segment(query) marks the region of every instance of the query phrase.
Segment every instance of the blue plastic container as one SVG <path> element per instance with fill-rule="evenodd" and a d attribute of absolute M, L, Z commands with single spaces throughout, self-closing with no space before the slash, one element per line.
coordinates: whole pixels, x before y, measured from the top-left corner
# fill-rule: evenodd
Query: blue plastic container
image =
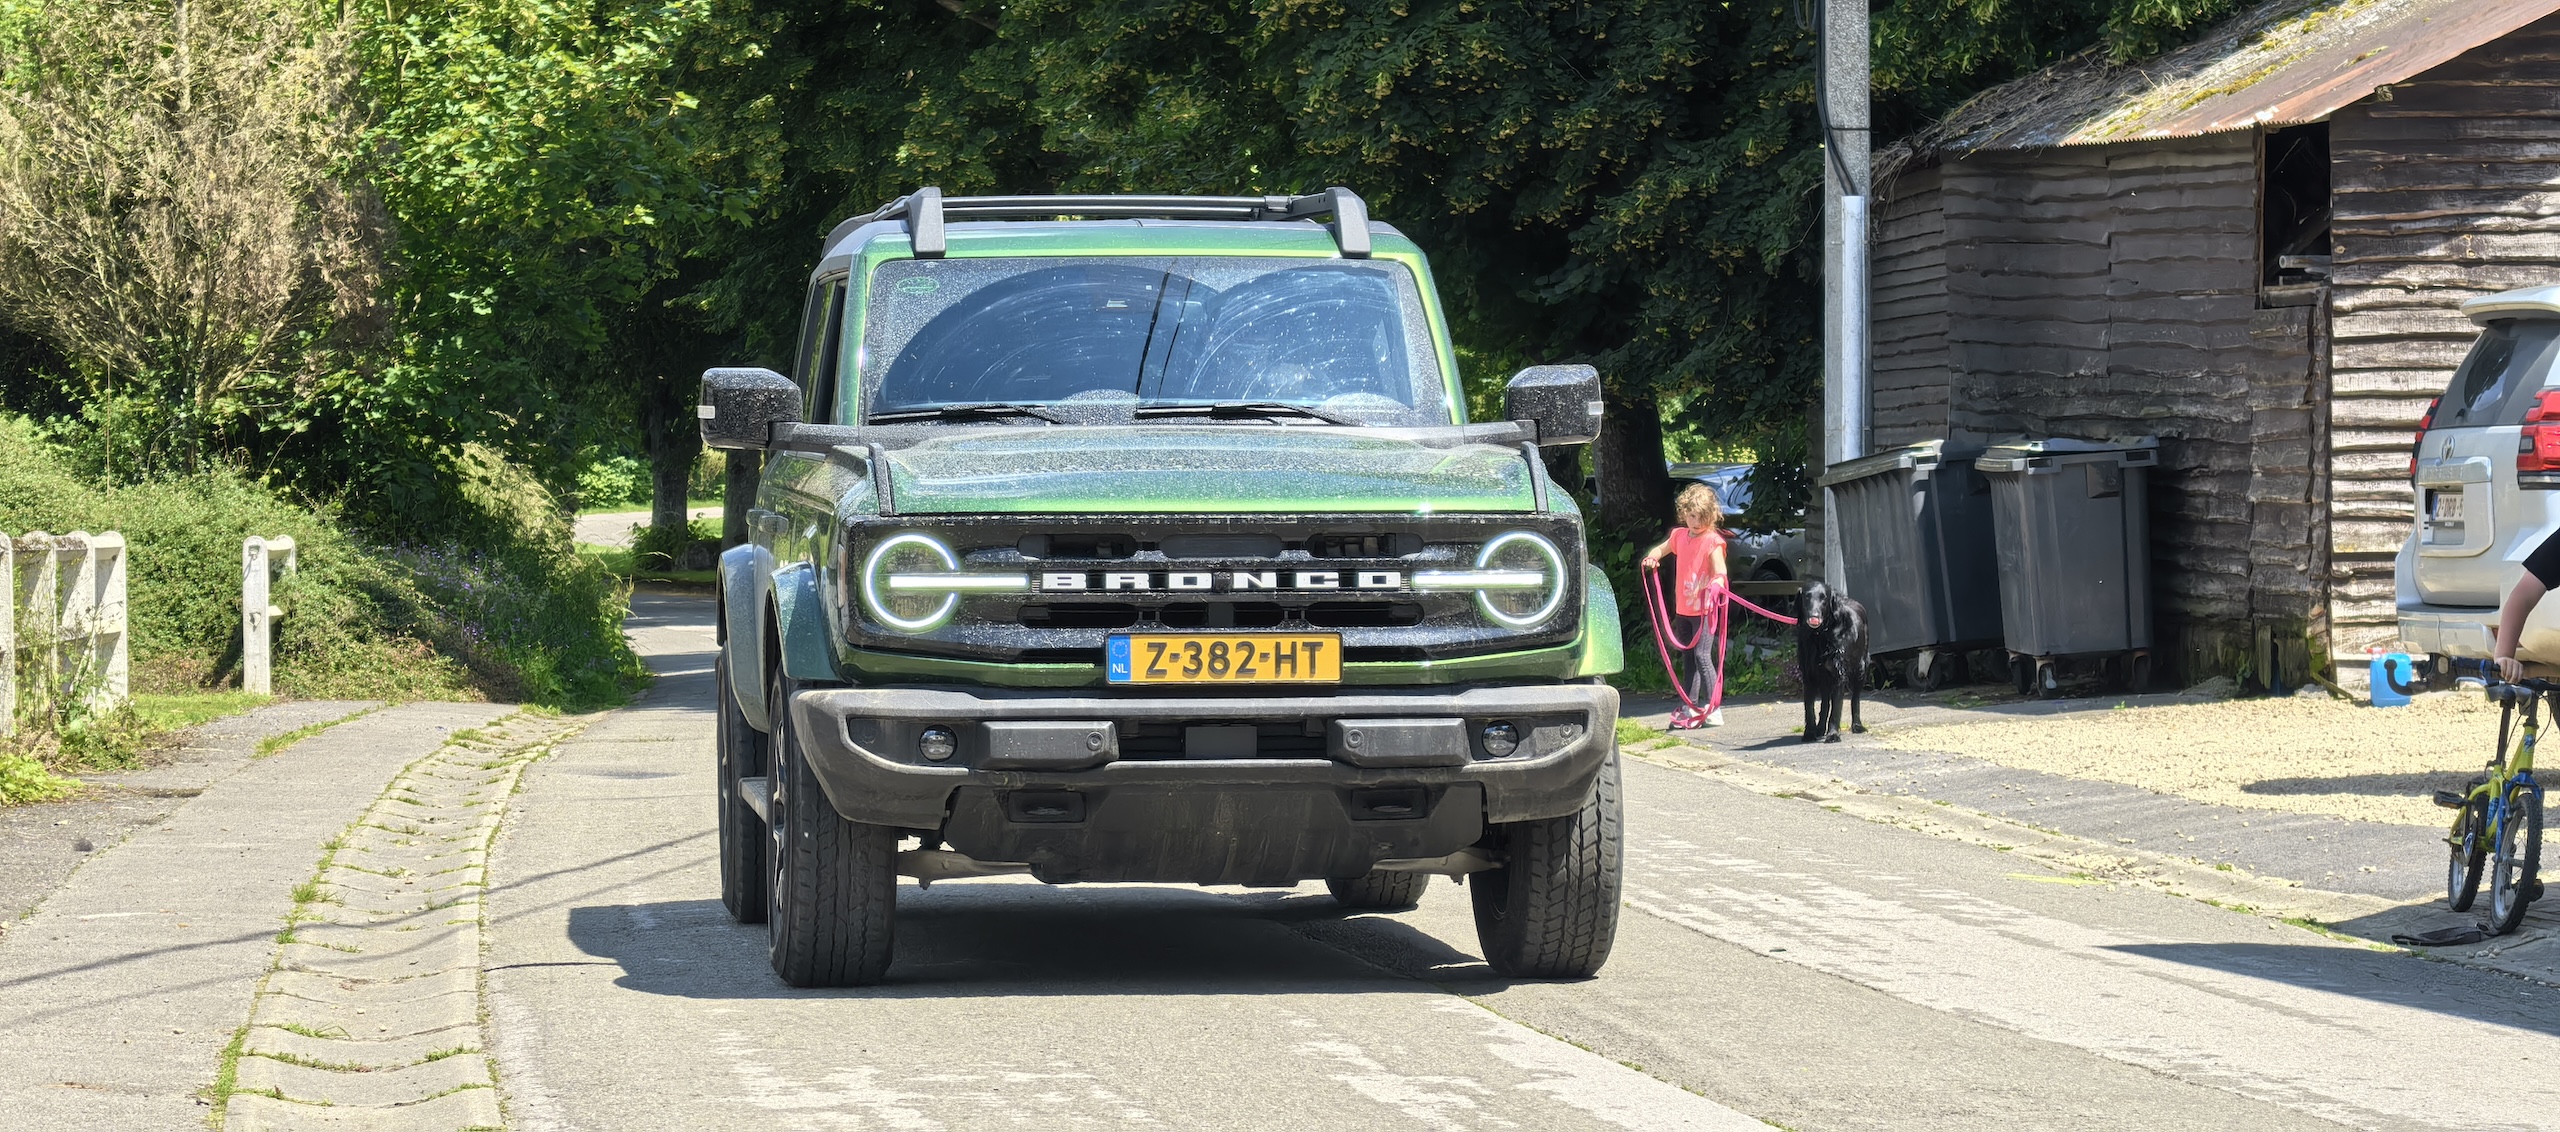
<path fill-rule="evenodd" d="M 2395 652 L 2376 655 L 2371 659 L 2369 690 L 2372 705 L 2378 707 L 2401 707 L 2410 704 L 2410 696 L 2393 690 L 2392 683 L 2395 678 L 2402 687 L 2413 687 L 2415 683 L 2413 664 L 2409 654 Z"/>

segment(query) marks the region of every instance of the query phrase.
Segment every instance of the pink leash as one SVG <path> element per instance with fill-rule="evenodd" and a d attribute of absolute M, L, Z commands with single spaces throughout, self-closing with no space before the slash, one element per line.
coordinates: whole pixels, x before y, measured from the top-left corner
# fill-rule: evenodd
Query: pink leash
<path fill-rule="evenodd" d="M 1649 616 L 1658 656 L 1675 690 L 1687 710 L 1700 718 L 1720 710 L 1725 670 L 1729 649 L 1729 603 L 1736 603 L 1767 619 L 1786 625 L 1796 625 L 1796 619 L 1773 613 L 1732 593 L 1729 588 L 1715 588 L 1706 614 L 1701 620 L 1698 636 L 1685 643 L 1677 639 L 1672 617 L 1660 587 L 1657 568 L 1643 570 Z M 1715 632 L 1716 654 L 1715 680 L 1711 686 L 1709 704 L 1702 710 L 1689 695 L 1677 673 L 1666 643 L 1686 651 L 1695 648 L 1709 631 Z M 1680 729 L 1682 721 L 1675 717 L 1673 729 Z"/>

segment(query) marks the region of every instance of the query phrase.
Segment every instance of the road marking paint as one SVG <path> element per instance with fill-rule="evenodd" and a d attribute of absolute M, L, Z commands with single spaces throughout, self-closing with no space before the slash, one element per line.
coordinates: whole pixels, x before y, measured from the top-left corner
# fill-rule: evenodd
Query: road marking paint
<path fill-rule="evenodd" d="M 1500 1060 L 1538 1075 L 1518 1088 L 1546 1094 L 1601 1121 L 1636 1132 L 1663 1129 L 1702 1129 L 1714 1132 L 1766 1132 L 1770 1125 L 1635 1069 L 1506 1019 L 1475 1003 L 1461 1000 L 1446 1004 L 1442 1009 L 1478 1012 L 1487 1024 L 1488 1051 Z"/>

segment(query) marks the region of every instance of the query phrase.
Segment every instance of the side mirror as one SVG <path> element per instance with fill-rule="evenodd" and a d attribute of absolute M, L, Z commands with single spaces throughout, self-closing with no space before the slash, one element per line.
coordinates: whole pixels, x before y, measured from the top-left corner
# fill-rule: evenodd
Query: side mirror
<path fill-rule="evenodd" d="M 709 447 L 727 450 L 762 450 L 770 444 L 773 425 L 800 421 L 802 392 L 789 378 L 765 368 L 712 368 L 703 373 L 698 413 L 703 441 Z"/>
<path fill-rule="evenodd" d="M 1540 365 L 1522 369 L 1506 384 L 1506 416 L 1511 420 L 1529 422 L 1535 430 L 1537 442 L 1543 446 L 1586 444 L 1596 439 L 1603 412 L 1603 399 L 1598 371 L 1590 365 Z"/>

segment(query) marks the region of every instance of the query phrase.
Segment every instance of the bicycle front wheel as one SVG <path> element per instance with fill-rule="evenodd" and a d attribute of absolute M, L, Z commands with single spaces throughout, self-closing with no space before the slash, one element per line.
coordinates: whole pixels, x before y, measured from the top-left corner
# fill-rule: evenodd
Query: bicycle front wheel
<path fill-rule="evenodd" d="M 2450 910 L 2465 913 L 2474 905 L 2481 882 L 2488 846 L 2485 799 L 2474 796 L 2463 806 L 2447 839 L 2449 847 L 2447 890 Z"/>
<path fill-rule="evenodd" d="M 2503 934 L 2515 929 L 2521 922 L 2526 907 L 2538 893 L 2538 860 L 2542 829 L 2541 799 L 2539 791 L 2527 786 L 2511 787 L 2506 797 L 2506 814 L 2494 836 L 2490 859 L 2491 905 L 2491 934 Z"/>

